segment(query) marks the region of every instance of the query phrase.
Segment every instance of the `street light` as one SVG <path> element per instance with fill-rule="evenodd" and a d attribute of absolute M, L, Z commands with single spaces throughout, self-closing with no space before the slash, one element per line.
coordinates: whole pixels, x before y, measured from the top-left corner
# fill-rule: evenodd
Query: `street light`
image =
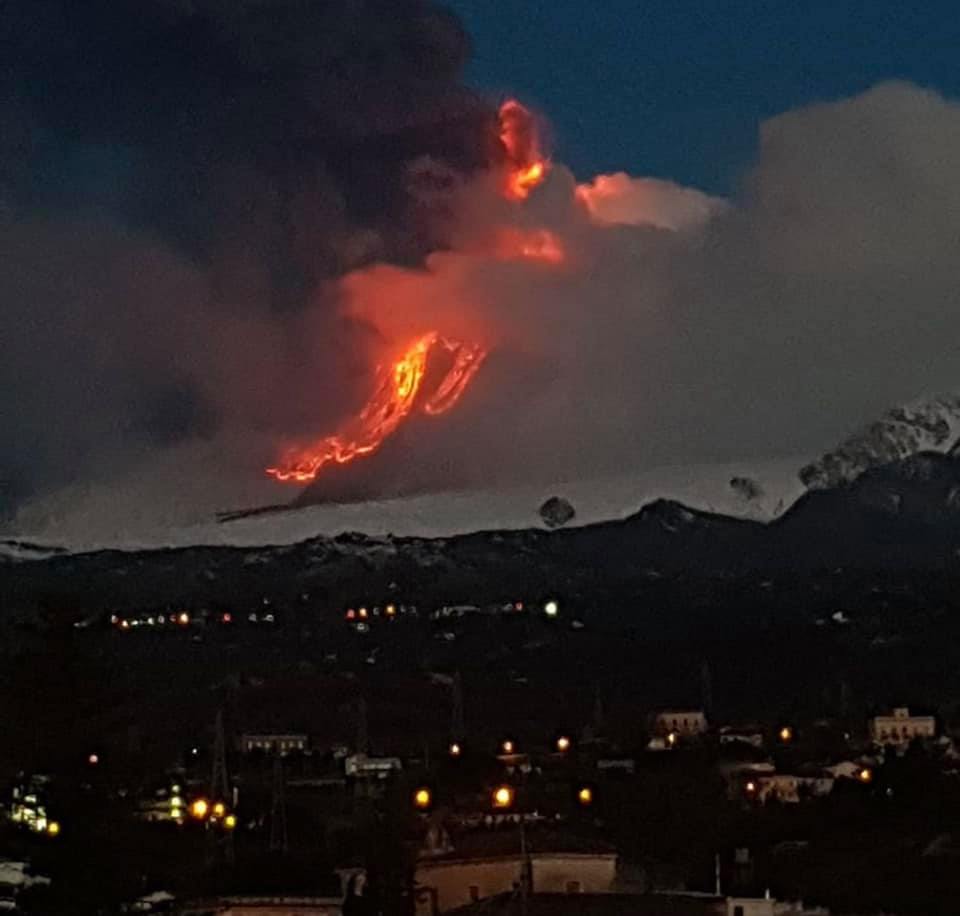
<path fill-rule="evenodd" d="M 492 800 L 494 808 L 504 810 L 511 808 L 513 805 L 515 797 L 515 791 L 510 785 L 501 785 L 495 789 L 492 795 Z"/>
<path fill-rule="evenodd" d="M 47 835 L 51 837 L 55 837 L 59 835 L 61 830 L 59 822 L 55 821 L 49 821 L 46 828 Z"/>
<path fill-rule="evenodd" d="M 461 745 L 457 742 L 452 742 L 449 746 L 448 751 L 450 756 L 455 758 L 461 756 L 463 750 Z"/>
<path fill-rule="evenodd" d="M 222 802 L 216 802 L 213 807 L 213 815 L 218 818 L 222 818 L 226 812 L 226 805 Z"/>
<path fill-rule="evenodd" d="M 427 810 L 431 806 L 432 800 L 432 793 L 427 787 L 421 787 L 414 792 L 413 800 L 415 807 L 421 810 Z"/>
<path fill-rule="evenodd" d="M 592 804 L 593 800 L 593 791 L 591 787 L 587 786 L 583 786 L 578 790 L 577 797 L 578 803 L 583 806 L 588 806 Z"/>
<path fill-rule="evenodd" d="M 872 782 L 873 778 L 873 774 L 872 770 L 866 767 L 862 767 L 858 773 L 858 778 L 861 783 L 868 784 Z"/>
<path fill-rule="evenodd" d="M 558 601 L 552 600 L 545 602 L 544 609 L 545 615 L 549 617 L 557 617 L 559 610 Z"/>
<path fill-rule="evenodd" d="M 190 812 L 193 817 L 198 820 L 203 820 L 207 815 L 209 811 L 209 804 L 204 798 L 198 798 L 190 805 Z"/>
<path fill-rule="evenodd" d="M 571 746 L 571 739 L 564 735 L 560 735 L 556 740 L 555 746 L 557 751 L 562 754 L 567 752 Z"/>
<path fill-rule="evenodd" d="M 225 829 L 232 830 L 236 827 L 237 823 L 237 817 L 233 814 L 228 814 L 224 819 L 223 824 Z"/>
<path fill-rule="evenodd" d="M 513 754 L 515 750 L 515 746 L 513 740 L 507 739 L 502 742 L 501 747 L 503 753 L 507 755 Z"/>
<path fill-rule="evenodd" d="M 779 731 L 779 738 L 784 744 L 791 742 L 793 738 L 793 730 L 790 726 L 784 725 Z"/>

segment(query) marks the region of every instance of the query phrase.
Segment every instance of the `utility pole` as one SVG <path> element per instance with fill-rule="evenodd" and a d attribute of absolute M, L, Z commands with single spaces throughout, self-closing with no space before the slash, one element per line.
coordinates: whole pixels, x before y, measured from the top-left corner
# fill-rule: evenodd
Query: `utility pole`
<path fill-rule="evenodd" d="M 705 659 L 702 663 L 700 672 L 701 700 L 703 710 L 708 721 L 712 718 L 714 701 L 713 690 L 713 681 L 711 669 L 708 661 Z"/>
<path fill-rule="evenodd" d="M 528 916 L 529 902 L 529 896 L 532 891 L 532 863 L 526 841 L 525 818 L 522 812 L 520 818 L 521 866 L 521 916 Z"/>
<path fill-rule="evenodd" d="M 212 769 L 210 785 L 211 798 L 226 803 L 231 800 L 230 795 L 230 789 L 226 761 L 226 745 L 223 712 L 220 708 L 216 714 L 214 728 L 214 749 L 212 757 Z"/>
<path fill-rule="evenodd" d="M 287 820 L 285 798 L 285 780 L 283 764 L 283 760 L 278 750 L 276 750 L 274 759 L 272 793 L 271 819 L 269 848 L 271 852 L 287 853 L 288 847 Z"/>
<path fill-rule="evenodd" d="M 369 738 L 367 708 L 367 704 L 364 697 L 360 696 L 357 701 L 356 724 L 356 754 L 369 755 Z"/>
<path fill-rule="evenodd" d="M 226 742 L 222 708 L 216 714 L 214 728 L 214 744 L 210 785 L 210 795 L 211 803 L 223 803 L 228 809 L 236 807 L 237 799 L 230 786 L 226 758 Z M 232 830 L 219 829 L 220 824 L 213 828 L 208 823 L 207 827 L 208 845 L 208 856 L 211 862 L 223 862 L 233 864 L 235 856 Z"/>
<path fill-rule="evenodd" d="M 462 682 L 461 674 L 459 669 L 454 676 L 452 688 L 451 733 L 450 737 L 452 742 L 459 743 L 465 739 L 465 727 Z"/>
<path fill-rule="evenodd" d="M 599 738 L 603 734 L 604 726 L 604 708 L 601 689 L 599 683 L 596 683 L 594 691 L 594 702 L 592 720 L 595 738 Z"/>

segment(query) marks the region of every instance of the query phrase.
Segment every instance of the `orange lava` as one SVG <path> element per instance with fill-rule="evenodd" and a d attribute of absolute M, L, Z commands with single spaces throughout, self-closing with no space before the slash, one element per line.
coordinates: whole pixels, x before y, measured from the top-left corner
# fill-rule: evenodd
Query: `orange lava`
<path fill-rule="evenodd" d="M 499 136 L 507 155 L 507 169 L 502 192 L 509 200 L 525 200 L 532 190 L 544 180 L 550 168 L 550 161 L 543 150 L 536 122 L 529 110 L 516 100 L 511 99 L 503 103 L 499 110 L 500 132 Z"/>
<path fill-rule="evenodd" d="M 393 433 L 414 408 L 431 353 L 436 346 L 442 346 L 453 354 L 454 363 L 423 406 L 424 413 L 435 416 L 444 413 L 455 405 L 487 355 L 485 349 L 476 344 L 466 345 L 441 337 L 434 331 L 415 340 L 395 362 L 380 373 L 374 393 L 358 416 L 349 422 L 342 431 L 307 446 L 288 450 L 278 466 L 267 469 L 267 473 L 279 481 L 305 483 L 312 481 L 323 467 L 330 463 L 345 464 L 360 456 L 371 454 Z"/>
<path fill-rule="evenodd" d="M 415 339 L 393 363 L 380 370 L 373 394 L 360 413 L 346 423 L 341 431 L 310 444 L 289 449 L 275 467 L 268 468 L 267 473 L 278 481 L 308 483 L 328 464 L 343 464 L 376 451 L 416 408 L 427 416 L 438 416 L 450 410 L 456 405 L 485 360 L 488 351 L 483 345 L 452 340 L 432 330 Z M 501 192 L 508 200 L 523 201 L 547 177 L 551 164 L 543 149 L 536 122 L 529 110 L 515 100 L 507 100 L 499 110 L 499 138 L 507 156 Z M 567 258 L 562 243 L 554 233 L 544 229 L 527 230 L 507 227 L 494 237 L 492 255 L 505 259 L 528 259 L 555 265 Z M 444 347 L 452 356 L 453 363 L 435 388 L 418 404 L 418 397 L 431 355 L 437 347 Z"/>

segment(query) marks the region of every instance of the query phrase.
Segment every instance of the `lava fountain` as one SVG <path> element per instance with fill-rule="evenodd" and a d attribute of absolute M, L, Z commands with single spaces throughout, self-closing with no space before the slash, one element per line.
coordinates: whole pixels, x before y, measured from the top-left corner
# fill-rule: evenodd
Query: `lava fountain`
<path fill-rule="evenodd" d="M 282 482 L 309 483 L 325 467 L 332 464 L 344 465 L 359 457 L 373 454 L 415 409 L 428 416 L 439 416 L 454 408 L 483 363 L 488 351 L 485 345 L 446 338 L 433 329 L 417 337 L 377 371 L 373 393 L 359 414 L 347 421 L 339 431 L 309 444 L 294 446 L 286 451 L 276 465 L 267 469 L 267 474 Z M 509 100 L 501 106 L 499 114 L 499 135 L 505 158 L 500 189 L 503 196 L 512 201 L 523 201 L 546 178 L 551 164 L 543 152 L 535 120 L 529 111 L 517 101 Z M 545 229 L 526 231 L 508 227 L 498 234 L 488 256 L 505 260 L 524 258 L 558 265 L 565 258 L 559 239 Z M 432 355 L 439 350 L 447 350 L 450 366 L 431 392 L 421 391 Z"/>

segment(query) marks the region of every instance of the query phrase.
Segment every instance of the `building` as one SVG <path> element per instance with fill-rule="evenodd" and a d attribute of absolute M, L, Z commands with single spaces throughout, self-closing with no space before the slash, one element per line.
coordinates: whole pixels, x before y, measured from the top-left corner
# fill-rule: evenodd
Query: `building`
<path fill-rule="evenodd" d="M 307 734 L 295 733 L 258 733 L 254 734 L 243 734 L 240 739 L 240 749 L 242 753 L 247 754 L 259 751 L 270 753 L 276 752 L 283 756 L 293 752 L 306 752 L 309 747 L 309 740 Z"/>
<path fill-rule="evenodd" d="M 402 762 L 399 758 L 391 757 L 371 757 L 364 754 L 355 754 L 345 758 L 344 763 L 345 776 L 360 779 L 385 780 L 390 776 L 401 771 L 403 767 Z"/>
<path fill-rule="evenodd" d="M 613 892 L 617 866 L 617 854 L 606 845 L 557 831 L 529 829 L 521 840 L 521 831 L 512 827 L 466 832 L 452 843 L 444 831 L 435 832 L 429 839 L 418 860 L 415 873 L 416 916 L 432 916 L 482 900 L 513 892 L 523 885 L 525 874 L 528 892 L 542 894 L 607 894 Z"/>
<path fill-rule="evenodd" d="M 720 745 L 747 746 L 762 750 L 765 742 L 762 730 L 758 728 L 738 728 L 730 726 L 725 726 L 719 730 L 718 736 Z"/>
<path fill-rule="evenodd" d="M 709 727 L 705 714 L 702 710 L 666 710 L 656 714 L 653 725 L 653 734 L 660 736 L 668 736 L 672 735 L 682 738 L 696 737 L 705 733 Z"/>
<path fill-rule="evenodd" d="M 518 894 L 504 894 L 494 899 L 472 904 L 456 911 L 457 916 L 830 916 L 825 910 L 808 910 L 800 903 L 787 903 L 768 898 L 734 898 L 705 893 L 673 893 L 630 895 L 621 894 L 573 895 L 534 893 L 524 899 Z"/>
<path fill-rule="evenodd" d="M 900 747 L 906 747 L 913 739 L 930 739 L 936 736 L 936 724 L 933 716 L 913 716 L 907 707 L 894 708 L 891 714 L 876 716 L 869 721 L 870 738 L 877 745 Z"/>
<path fill-rule="evenodd" d="M 338 897 L 316 897 L 285 895 L 274 896 L 232 896 L 192 902 L 180 909 L 181 916 L 241 916 L 342 916 L 342 899 Z"/>
<path fill-rule="evenodd" d="M 834 779 L 827 775 L 799 775 L 775 773 L 758 777 L 752 783 L 754 790 L 746 792 L 762 802 L 797 803 L 805 799 L 823 797 L 831 793 L 834 786 Z"/>
<path fill-rule="evenodd" d="M 51 818 L 48 812 L 48 799 L 50 787 L 50 777 L 41 773 L 24 778 L 13 787 L 7 812 L 9 820 L 16 825 L 36 833 L 59 832 L 59 823 Z"/>

